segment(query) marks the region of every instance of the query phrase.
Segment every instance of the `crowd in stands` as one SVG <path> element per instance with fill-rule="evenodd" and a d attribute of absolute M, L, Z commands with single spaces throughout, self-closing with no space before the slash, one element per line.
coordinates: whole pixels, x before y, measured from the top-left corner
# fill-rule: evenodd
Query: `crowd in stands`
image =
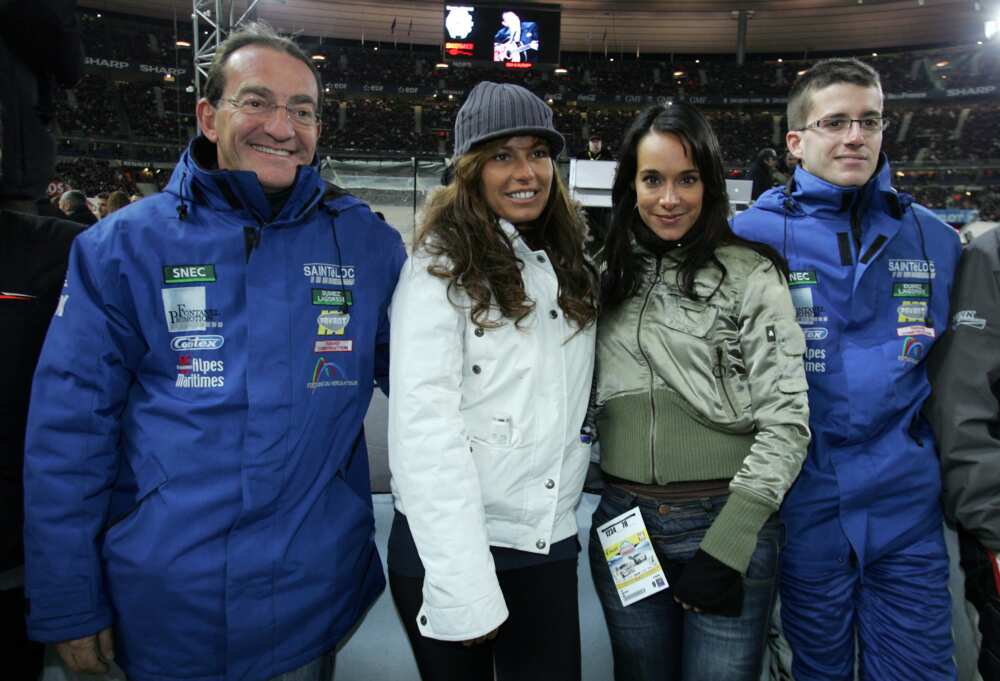
<path fill-rule="evenodd" d="M 613 155 L 640 104 L 624 105 L 578 98 L 578 94 L 668 96 L 782 96 L 807 61 L 752 58 L 739 68 L 730 56 L 650 58 L 598 53 L 563 54 L 564 76 L 548 71 L 510 72 L 475 66 L 437 68 L 438 54 L 426 46 L 375 44 L 345 46 L 304 38 L 310 54 L 324 55 L 317 63 L 327 83 L 365 83 L 421 87 L 420 95 L 409 94 L 348 94 L 338 87 L 327 88 L 324 101 L 324 126 L 318 147 L 324 156 L 448 156 L 451 151 L 450 133 L 461 96 L 448 91 L 463 91 L 484 79 L 516 82 L 551 98 L 557 126 L 566 136 L 569 156 L 582 156 L 589 135 L 599 134 Z M 57 95 L 55 120 L 62 156 L 172 162 L 195 130 L 193 89 L 187 80 L 130 80 L 94 70 L 72 90 Z M 894 163 L 950 166 L 1000 160 L 1000 135 L 995 124 L 1000 105 L 989 99 L 964 99 L 940 102 L 889 100 L 887 108 L 893 120 L 883 143 Z M 1000 83 L 1000 61 L 995 50 L 970 47 L 864 56 L 880 71 L 886 92 L 926 92 L 936 89 Z M 191 68 L 191 48 L 177 48 L 175 39 L 191 42 L 191 26 L 82 10 L 80 19 L 88 55 Z M 785 125 L 783 104 L 743 108 L 706 105 L 706 113 L 717 133 L 730 171 L 737 176 L 763 147 L 783 148 Z M 119 188 L 134 193 L 99 171 L 90 182 L 104 191 Z M 952 194 L 944 190 L 927 203 L 943 206 Z"/>

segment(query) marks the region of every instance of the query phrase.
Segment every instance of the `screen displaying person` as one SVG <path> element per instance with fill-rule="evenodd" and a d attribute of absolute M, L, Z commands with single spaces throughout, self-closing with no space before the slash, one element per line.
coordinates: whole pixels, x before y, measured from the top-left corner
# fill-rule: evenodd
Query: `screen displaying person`
<path fill-rule="evenodd" d="M 534 56 L 531 51 L 538 52 L 540 45 L 540 39 L 539 30 L 536 22 L 523 20 L 513 11 L 507 11 L 502 14 L 501 20 L 502 28 L 494 35 L 494 62 L 527 62 L 534 61 Z"/>

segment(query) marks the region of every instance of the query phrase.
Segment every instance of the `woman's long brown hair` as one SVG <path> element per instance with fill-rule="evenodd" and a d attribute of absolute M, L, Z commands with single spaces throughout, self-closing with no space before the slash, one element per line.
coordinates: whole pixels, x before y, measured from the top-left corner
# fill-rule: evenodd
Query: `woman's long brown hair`
<path fill-rule="evenodd" d="M 470 318 L 478 327 L 498 327 L 504 322 L 489 320 L 490 307 L 497 306 L 504 317 L 519 325 L 534 309 L 535 303 L 527 297 L 521 275 L 522 264 L 515 255 L 512 244 L 482 196 L 480 185 L 481 173 L 487 161 L 494 156 L 506 140 L 486 143 L 461 156 L 455 161 L 453 181 L 428 197 L 416 235 L 415 246 L 432 256 L 444 256 L 444 260 L 433 263 L 427 268 L 430 274 L 448 280 L 449 297 L 456 288 L 464 291 L 471 303 Z M 582 329 L 594 322 L 597 315 L 596 279 L 594 271 L 585 258 L 583 249 L 586 227 L 570 199 L 557 170 L 554 166 L 549 201 L 531 229 L 532 245 L 547 252 L 559 282 L 558 303 L 566 316 Z"/>

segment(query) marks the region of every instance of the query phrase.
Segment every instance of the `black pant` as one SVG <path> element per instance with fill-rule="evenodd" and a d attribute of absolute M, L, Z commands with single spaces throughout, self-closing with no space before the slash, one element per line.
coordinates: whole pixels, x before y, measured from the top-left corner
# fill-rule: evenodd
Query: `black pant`
<path fill-rule="evenodd" d="M 38 678 L 42 670 L 44 651 L 44 644 L 28 641 L 26 629 L 24 590 L 20 588 L 0 591 L 0 612 L 3 616 L 0 620 L 0 660 L 4 660 L 3 677 L 18 681 L 33 681 Z"/>
<path fill-rule="evenodd" d="M 468 648 L 460 642 L 448 642 L 424 637 L 418 630 L 416 618 L 423 601 L 422 592 L 423 579 L 403 576 L 389 570 L 389 583 L 393 599 L 405 627 L 423 681 L 493 681 L 495 668 L 497 681 L 579 681 L 581 677 L 579 617 L 577 595 L 577 560 L 562 560 L 524 568 L 497 572 L 499 582 L 510 616 L 500 627 L 496 639 Z"/>
<path fill-rule="evenodd" d="M 1000 680 L 1000 594 L 990 558 L 980 543 L 974 537 L 964 532 L 960 532 L 960 560 L 966 579 L 966 597 L 979 611 L 979 627 L 983 637 L 978 666 L 983 680 Z"/>

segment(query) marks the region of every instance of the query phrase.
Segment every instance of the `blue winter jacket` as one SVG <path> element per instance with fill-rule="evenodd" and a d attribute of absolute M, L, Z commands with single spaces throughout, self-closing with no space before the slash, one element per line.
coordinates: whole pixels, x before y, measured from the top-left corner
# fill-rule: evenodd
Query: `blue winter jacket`
<path fill-rule="evenodd" d="M 400 236 L 357 199 L 323 183 L 316 167 L 300 167 L 291 195 L 275 219 L 254 173 L 211 171 L 216 148 L 201 137 L 183 155 L 165 191 L 113 214 L 75 241 L 63 296 L 47 337 L 33 387 L 26 448 L 26 589 L 30 600 L 29 633 L 36 640 L 61 642 L 114 626 L 117 658 L 131 681 L 225 681 L 265 679 L 300 666 L 333 648 L 385 586 L 376 548 L 363 423 L 375 380 L 388 375 L 388 307 L 405 255 Z"/>
<path fill-rule="evenodd" d="M 940 526 L 940 476 L 933 434 L 919 411 L 930 392 L 924 361 L 931 347 L 947 326 L 949 295 L 961 248 L 957 233 L 908 196 L 892 189 L 889 163 L 883 155 L 876 173 L 863 188 L 845 188 L 830 184 L 799 167 L 795 172 L 790 194 L 784 186 L 765 192 L 754 206 L 734 219 L 734 230 L 743 237 L 771 244 L 790 261 L 792 299 L 807 342 L 805 366 L 810 389 L 810 425 L 813 437 L 803 471 L 786 498 L 782 513 L 790 532 L 808 532 L 824 514 L 839 514 L 840 524 L 862 565 Z"/>

